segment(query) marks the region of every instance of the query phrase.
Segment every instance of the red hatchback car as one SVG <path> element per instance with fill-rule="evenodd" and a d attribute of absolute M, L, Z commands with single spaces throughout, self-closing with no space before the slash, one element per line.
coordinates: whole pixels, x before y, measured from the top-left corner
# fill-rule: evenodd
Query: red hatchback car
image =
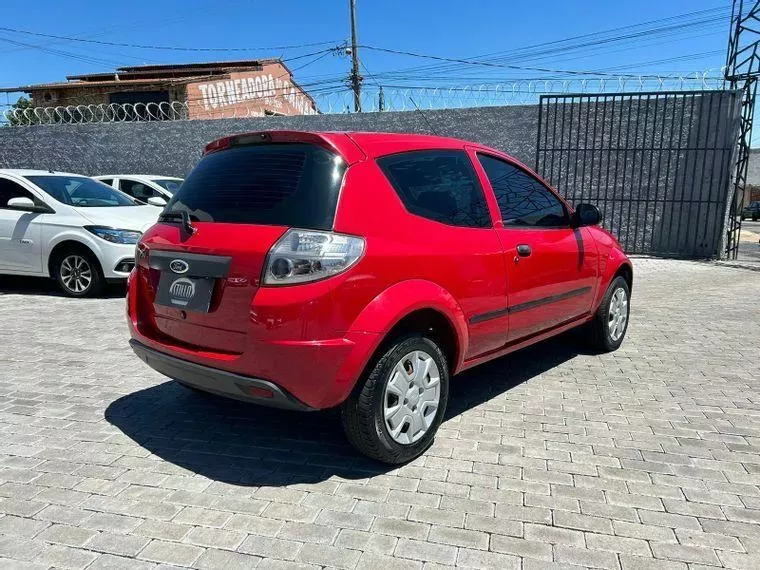
<path fill-rule="evenodd" d="M 594 347 L 608 352 L 621 346 L 628 322 L 632 267 L 617 241 L 598 225 L 599 209 L 583 204 L 573 209 L 530 169 L 497 150 L 455 139 L 410 134 L 269 131 L 228 137 L 212 142 L 154 226 L 141 237 L 128 292 L 128 316 L 132 348 L 150 367 L 190 388 L 271 406 L 304 411 L 339 407 L 347 438 L 360 452 L 384 462 L 401 463 L 420 455 L 431 443 L 445 412 L 451 375 L 583 324 Z"/>

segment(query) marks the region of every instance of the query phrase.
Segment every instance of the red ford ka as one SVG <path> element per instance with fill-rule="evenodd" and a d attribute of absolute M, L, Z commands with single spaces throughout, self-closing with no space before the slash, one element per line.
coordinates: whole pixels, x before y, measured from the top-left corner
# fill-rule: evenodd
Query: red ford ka
<path fill-rule="evenodd" d="M 386 463 L 402 463 L 417 457 L 431 444 L 447 405 L 451 375 L 581 325 L 593 347 L 604 352 L 618 349 L 626 333 L 633 268 L 616 240 L 600 226 L 600 210 L 586 203 L 573 209 L 530 169 L 504 153 L 473 143 L 448 138 L 406 134 L 272 131 L 231 136 L 212 142 L 154 226 L 140 238 L 128 292 L 128 317 L 133 351 L 152 368 L 190 388 L 265 405 L 298 410 L 317 410 L 339 406 L 347 438 L 361 452 Z"/>

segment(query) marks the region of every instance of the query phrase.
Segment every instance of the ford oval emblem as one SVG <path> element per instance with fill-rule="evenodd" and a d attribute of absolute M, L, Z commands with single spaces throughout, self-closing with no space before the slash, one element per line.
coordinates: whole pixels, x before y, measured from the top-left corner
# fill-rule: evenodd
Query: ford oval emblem
<path fill-rule="evenodd" d="M 186 273 L 189 269 L 188 263 L 183 260 L 179 259 L 175 259 L 169 263 L 169 267 L 174 273 L 181 274 Z"/>

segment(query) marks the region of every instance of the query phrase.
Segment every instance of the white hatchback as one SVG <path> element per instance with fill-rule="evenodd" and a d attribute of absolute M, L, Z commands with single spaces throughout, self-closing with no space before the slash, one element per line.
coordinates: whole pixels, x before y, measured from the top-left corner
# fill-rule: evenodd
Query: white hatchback
<path fill-rule="evenodd" d="M 117 190 L 91 178 L 74 174 L 37 170 L 0 169 L 0 274 L 5 274 L 52 277 L 57 280 L 64 293 L 77 297 L 97 295 L 106 281 L 126 280 L 134 265 L 135 245 L 142 233 L 155 223 L 160 211 L 152 206 L 138 205 L 134 199 Z"/>

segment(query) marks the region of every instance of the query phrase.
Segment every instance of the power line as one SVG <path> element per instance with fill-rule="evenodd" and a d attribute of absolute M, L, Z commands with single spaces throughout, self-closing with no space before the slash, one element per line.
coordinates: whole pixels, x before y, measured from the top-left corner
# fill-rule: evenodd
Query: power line
<path fill-rule="evenodd" d="M 29 43 L 23 42 L 0 36 L 0 41 L 8 43 L 12 45 L 35 49 L 54 55 L 83 62 L 101 65 L 107 65 L 116 66 L 121 65 L 121 63 L 113 60 L 108 60 L 56 49 Z"/>
<path fill-rule="evenodd" d="M 195 47 L 165 46 L 138 44 L 115 42 L 49 34 L 5 27 L 0 27 L 0 31 L 16 33 L 52 39 L 118 47 L 122 47 L 138 49 L 146 49 L 168 51 L 199 52 L 233 52 L 272 51 L 313 47 L 331 44 L 335 45 L 343 40 L 335 40 L 291 45 L 256 47 L 246 47 L 242 48 L 222 47 L 217 48 L 207 47 Z"/>
<path fill-rule="evenodd" d="M 203 12 L 188 10 L 182 15 L 178 15 L 174 12 L 170 16 L 158 17 L 151 16 L 147 19 L 128 21 L 121 21 L 120 23 L 104 26 L 81 32 L 88 38 L 92 36 L 99 36 L 123 29 L 139 29 L 144 32 L 144 31 L 153 27 L 159 26 L 163 29 L 170 26 L 193 19 L 200 16 L 206 19 L 210 16 L 222 12 L 228 13 L 230 7 L 219 1 L 216 6 L 208 7 L 204 7 Z M 28 48 L 21 47 L 8 50 L 2 50 L 0 53 L 8 53 L 16 51 L 21 51 Z M 59 42 L 51 42 L 52 45 Z"/>
<path fill-rule="evenodd" d="M 668 33 L 675 31 L 693 29 L 693 26 L 716 22 L 724 23 L 729 11 L 727 7 L 714 8 L 689 12 L 645 22 L 607 29 L 557 40 L 535 44 L 512 50 L 488 54 L 480 57 L 486 57 L 499 55 L 508 57 L 521 54 L 521 52 L 529 52 L 529 55 L 534 55 L 536 48 L 547 48 L 551 46 L 556 46 L 555 50 L 575 49 L 600 42 L 599 37 L 608 35 L 612 36 L 601 41 L 612 41 L 616 42 L 637 37 L 641 35 L 648 35 Z M 621 35 L 620 32 L 644 27 L 648 27 L 633 33 Z M 577 42 L 568 46 L 568 42 L 587 39 L 596 39 L 590 42 Z M 652 27 L 652 24 L 658 24 L 676 21 L 678 23 Z M 700 16 L 695 19 L 689 19 L 695 16 Z"/>
<path fill-rule="evenodd" d="M 367 45 L 362 45 L 363 48 L 374 51 L 434 60 L 476 66 L 495 68 L 503 68 L 516 70 L 573 75 L 614 75 L 601 73 L 594 71 L 572 70 L 560 70 L 548 68 L 527 66 L 521 66 L 484 61 L 467 59 L 453 58 L 393 49 Z M 619 77 L 620 73 L 613 76 Z"/>
<path fill-rule="evenodd" d="M 51 54 L 96 64 L 117 66 L 121 63 L 112 61 L 99 59 L 54 49 L 21 42 L 0 37 L 0 41 L 3 41 L 14 44 L 19 44 L 37 49 Z M 290 58 L 280 59 L 281 62 L 291 62 L 314 56 L 319 56 L 313 60 L 290 71 L 292 71 L 303 68 L 335 51 L 334 47 L 305 54 L 301 54 Z M 82 86 L 87 87 L 87 82 L 81 82 Z M 290 74 L 290 72 L 279 77 L 280 78 Z"/>
<path fill-rule="evenodd" d="M 641 38 L 648 36 L 652 38 L 659 36 L 673 38 L 679 34 L 693 32 L 695 29 L 718 23 L 723 24 L 728 10 L 727 6 L 690 12 L 646 22 L 619 27 L 526 46 L 512 50 L 491 53 L 463 59 L 467 62 L 509 63 L 514 64 L 519 61 L 534 61 L 551 57 L 553 61 L 566 60 L 568 52 L 605 49 L 604 53 L 609 53 L 605 46 L 610 43 L 623 44 L 635 41 L 637 46 L 641 44 Z M 443 58 L 445 63 L 407 68 L 403 70 L 377 73 L 378 76 L 390 74 L 398 75 L 407 73 L 417 78 L 420 72 L 444 72 L 462 65 L 460 61 L 448 61 L 449 58 Z M 590 52 L 584 57 L 591 57 Z M 633 33 L 620 34 L 626 31 Z M 597 70 L 587 70 L 592 73 Z"/>

